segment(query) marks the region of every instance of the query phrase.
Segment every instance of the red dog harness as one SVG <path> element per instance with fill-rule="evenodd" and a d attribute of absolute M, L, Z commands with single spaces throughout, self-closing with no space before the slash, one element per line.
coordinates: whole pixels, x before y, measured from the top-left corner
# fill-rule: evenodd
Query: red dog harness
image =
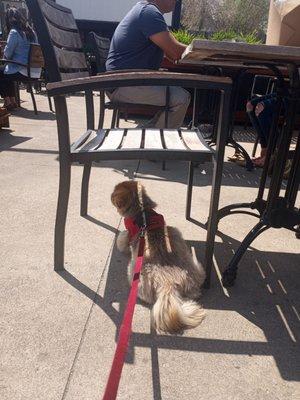
<path fill-rule="evenodd" d="M 130 242 L 138 235 L 143 228 L 148 231 L 157 229 L 165 227 L 165 223 L 163 215 L 157 213 L 153 210 L 145 210 L 146 222 L 146 226 L 144 226 L 143 217 L 141 212 L 137 217 L 133 218 L 124 218 L 124 223 L 127 230 L 129 234 L 129 238 Z"/>

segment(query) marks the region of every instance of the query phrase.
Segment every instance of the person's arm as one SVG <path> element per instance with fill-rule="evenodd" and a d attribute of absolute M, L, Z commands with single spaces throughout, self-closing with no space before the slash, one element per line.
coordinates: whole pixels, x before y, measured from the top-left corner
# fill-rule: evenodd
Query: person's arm
<path fill-rule="evenodd" d="M 163 50 L 167 58 L 171 60 L 172 61 L 176 61 L 180 59 L 182 55 L 186 48 L 186 46 L 177 41 L 173 35 L 168 31 L 163 31 L 165 32 L 160 32 L 150 36 L 150 40 Z"/>
<path fill-rule="evenodd" d="M 16 31 L 12 30 L 11 30 L 8 36 L 7 43 L 4 49 L 4 58 L 7 59 L 13 59 L 13 55 L 17 46 L 18 42 L 18 34 Z"/>

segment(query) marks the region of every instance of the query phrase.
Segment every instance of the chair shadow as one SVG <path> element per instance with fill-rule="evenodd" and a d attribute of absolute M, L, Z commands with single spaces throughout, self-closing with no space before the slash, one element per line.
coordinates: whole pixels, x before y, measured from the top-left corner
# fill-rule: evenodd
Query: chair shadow
<path fill-rule="evenodd" d="M 20 144 L 32 139 L 32 137 L 18 136 L 12 135 L 13 131 L 9 129 L 4 129 L 0 134 L 0 152 L 2 151 L 6 151 Z M 14 151 L 16 150 L 18 149 L 14 149 Z"/>
<path fill-rule="evenodd" d="M 16 116 L 22 118 L 28 119 L 43 120 L 52 120 L 50 121 L 56 120 L 56 118 L 55 114 L 50 111 L 42 111 L 38 109 L 38 113 L 36 116 L 33 109 L 21 108 L 20 108 L 16 110 Z"/>
<path fill-rule="evenodd" d="M 84 216 L 82 217 L 89 221 L 99 226 L 116 234 L 118 233 L 118 229 L 95 218 L 89 215 Z"/>
<path fill-rule="evenodd" d="M 225 270 L 224 259 L 228 262 L 232 256 L 232 251 L 238 247 L 239 242 L 231 237 L 219 231 L 218 234 L 223 243 L 215 243 L 216 270 L 212 275 L 212 285 L 209 290 L 205 290 L 201 299 L 205 309 L 210 310 L 222 310 L 235 312 L 262 330 L 267 341 L 254 341 L 228 340 L 179 336 L 158 335 L 151 329 L 150 333 L 133 332 L 131 338 L 126 358 L 127 363 L 134 363 L 136 347 L 150 348 L 151 353 L 153 394 L 155 400 L 162 400 L 158 351 L 162 349 L 196 352 L 257 356 L 272 356 L 283 379 L 287 381 L 300 381 L 298 362 L 300 354 L 299 335 L 300 320 L 295 305 L 300 303 L 300 292 L 297 284 L 300 280 L 300 270 L 298 266 L 298 255 L 267 252 L 261 252 L 251 246 L 244 256 L 236 286 L 227 291 L 226 297 L 217 273 L 220 265 Z M 60 276 L 69 284 L 78 290 L 103 310 L 116 326 L 115 341 L 117 341 L 121 322 L 126 305 L 129 288 L 127 273 L 128 258 L 119 252 L 114 244 L 107 272 L 107 279 L 102 297 L 98 292 L 100 288 L 94 291 L 80 281 L 68 271 L 59 272 Z M 205 247 L 205 242 L 193 241 L 187 241 L 189 247 L 194 249 L 198 262 L 203 262 Z M 88 220 L 115 233 L 116 229 L 101 222 L 92 217 L 87 217 Z M 112 306 L 113 302 L 119 304 L 119 312 Z M 138 304 L 144 304 L 138 300 Z"/>
<path fill-rule="evenodd" d="M 167 161 L 166 164 L 166 170 L 162 170 L 161 163 L 146 162 L 142 161 L 136 175 L 137 179 L 140 176 L 143 180 L 158 181 L 171 181 L 181 183 L 187 183 L 188 173 L 188 163 L 183 162 Z M 262 170 L 256 169 L 250 172 L 234 163 L 224 161 L 222 179 L 222 186 L 238 187 L 257 188 L 259 187 L 260 178 Z M 213 173 L 213 165 L 206 163 L 200 165 L 194 169 L 194 178 L 193 187 L 200 187 L 211 186 Z M 269 188 L 270 179 L 267 179 L 266 188 Z M 282 187 L 286 186 L 285 181 Z"/>

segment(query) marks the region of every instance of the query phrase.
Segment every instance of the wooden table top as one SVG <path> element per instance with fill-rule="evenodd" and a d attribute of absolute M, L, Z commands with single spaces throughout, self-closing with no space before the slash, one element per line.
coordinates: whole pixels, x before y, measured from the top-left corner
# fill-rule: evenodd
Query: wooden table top
<path fill-rule="evenodd" d="M 231 67 L 244 65 L 248 62 L 267 63 L 274 63 L 275 65 L 292 64 L 292 63 L 300 66 L 300 47 L 286 46 L 273 46 L 261 44 L 251 44 L 236 42 L 222 42 L 198 39 L 194 39 L 192 43 L 187 48 L 183 54 L 179 63 L 200 64 L 204 65 L 204 63 Z"/>

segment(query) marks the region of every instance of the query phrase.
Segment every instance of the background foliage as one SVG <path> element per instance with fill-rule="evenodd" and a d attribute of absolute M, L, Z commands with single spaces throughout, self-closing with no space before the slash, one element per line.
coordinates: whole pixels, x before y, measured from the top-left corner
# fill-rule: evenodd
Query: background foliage
<path fill-rule="evenodd" d="M 182 11 L 182 17 L 181 21 L 183 28 L 195 33 L 202 32 L 208 33 L 220 31 L 232 31 L 243 35 L 252 34 L 254 31 L 259 38 L 264 39 L 267 23 L 270 0 L 183 0 Z"/>

